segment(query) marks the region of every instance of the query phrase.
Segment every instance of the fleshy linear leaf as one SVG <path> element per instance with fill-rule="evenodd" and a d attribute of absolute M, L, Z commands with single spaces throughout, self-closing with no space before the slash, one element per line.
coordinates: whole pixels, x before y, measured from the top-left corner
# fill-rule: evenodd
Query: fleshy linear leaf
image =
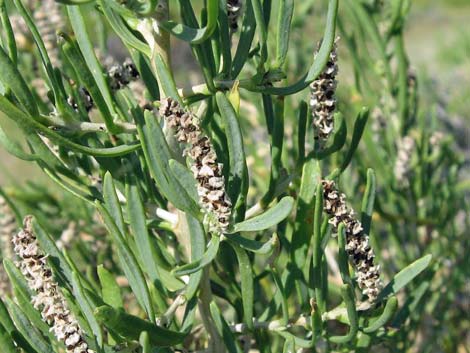
<path fill-rule="evenodd" d="M 105 303 L 115 308 L 123 308 L 123 301 L 121 296 L 121 292 L 120 288 L 116 282 L 114 277 L 112 273 L 105 269 L 103 265 L 99 265 L 97 269 L 97 273 L 100 281 L 103 300 Z"/>
<path fill-rule="evenodd" d="M 42 321 L 40 314 L 33 306 L 31 302 L 31 298 L 32 294 L 30 289 L 24 277 L 17 267 L 9 260 L 5 258 L 3 262 L 6 273 L 7 272 L 13 291 L 13 293 L 19 306 L 22 308 L 23 312 L 26 316 L 39 331 L 46 337 L 49 333 L 49 328 L 46 323 Z"/>
<path fill-rule="evenodd" d="M 218 10 L 218 6 L 219 0 L 208 0 L 206 3 L 207 23 L 205 27 L 201 28 L 194 28 L 187 26 L 183 24 L 179 24 L 172 21 L 166 21 L 161 23 L 160 26 L 165 30 L 169 32 L 176 37 L 191 44 L 199 44 L 210 38 L 214 31 L 217 25 Z"/>
<path fill-rule="evenodd" d="M 98 346 L 102 348 L 103 342 L 103 336 L 99 324 L 93 314 L 93 308 L 87 298 L 84 290 L 80 281 L 79 277 L 74 272 L 72 279 L 73 291 L 76 301 L 78 304 L 82 313 L 90 327 L 97 341 Z"/>
<path fill-rule="evenodd" d="M 13 322 L 8 312 L 4 302 L 3 302 L 1 298 L 0 299 L 0 322 L 5 329 L 10 333 L 14 330 L 15 330 L 15 327 Z"/>
<path fill-rule="evenodd" d="M 242 69 L 249 56 L 249 52 L 252 44 L 256 29 L 256 23 L 252 4 L 252 0 L 247 0 L 245 8 L 246 8 L 241 31 L 240 37 L 234 58 L 231 73 L 232 79 L 238 76 Z"/>
<path fill-rule="evenodd" d="M 20 145 L 13 141 L 6 135 L 4 130 L 0 127 L 0 143 L 9 153 L 22 160 L 29 161 L 33 161 L 40 160 L 40 157 L 34 154 L 29 154 L 23 151 L 23 150 Z"/>
<path fill-rule="evenodd" d="M 129 284 L 133 291 L 139 303 L 146 312 L 150 320 L 154 321 L 155 317 L 151 299 L 148 287 L 146 281 L 139 265 L 122 234 L 115 223 L 108 211 L 98 201 L 95 203 L 99 212 L 103 218 L 105 224 L 117 248 L 119 258 L 121 266 L 129 281 Z"/>
<path fill-rule="evenodd" d="M 197 191 L 197 183 L 191 172 L 184 166 L 176 160 L 172 159 L 173 160 L 169 160 L 169 164 L 170 168 L 174 175 L 196 204 L 199 202 L 199 197 Z"/>
<path fill-rule="evenodd" d="M 202 224 L 196 219 L 190 215 L 186 215 L 186 219 L 189 230 L 190 239 L 191 247 L 191 261 L 197 261 L 203 258 L 206 245 L 206 238 L 204 229 Z M 191 274 L 189 281 L 185 290 L 185 298 L 189 301 L 194 297 L 196 293 L 199 288 L 199 284 L 203 275 L 203 271 L 199 271 Z"/>
<path fill-rule="evenodd" d="M 251 262 L 245 250 L 240 247 L 236 243 L 230 242 L 236 254 L 239 265 L 240 276 L 241 280 L 241 291 L 243 307 L 244 317 L 244 321 L 247 326 L 250 330 L 253 329 L 254 305 L 254 286 L 253 271 Z"/>
<path fill-rule="evenodd" d="M 3 325 L 0 324 L 0 345 L 2 348 L 2 352 L 7 353 L 17 353 L 14 343 L 13 339 L 3 326 Z"/>
<path fill-rule="evenodd" d="M 227 139 L 230 165 L 228 183 L 227 187 L 228 193 L 234 207 L 234 216 L 236 222 L 244 218 L 244 211 L 246 196 L 248 189 L 248 174 L 242 133 L 239 120 L 233 107 L 223 92 L 217 92 L 216 95 L 217 104 L 221 115 Z"/>
<path fill-rule="evenodd" d="M 106 207 L 112 217 L 114 221 L 121 233 L 125 233 L 125 225 L 121 207 L 113 179 L 109 171 L 105 173 L 103 185 L 103 194 Z"/>
<path fill-rule="evenodd" d="M 291 196 L 286 196 L 279 201 L 276 205 L 272 207 L 262 214 L 242 222 L 235 224 L 232 230 L 228 233 L 247 232 L 251 232 L 264 230 L 269 228 L 279 223 L 289 216 L 293 208 L 294 204 L 294 200 Z"/>
<path fill-rule="evenodd" d="M 22 106 L 26 111 L 29 114 L 37 117 L 39 114 L 37 106 L 33 96 L 22 76 L 5 51 L 0 46 L 0 79 L 4 86 L 11 88 L 11 89 Z"/>
<path fill-rule="evenodd" d="M 171 202 L 178 208 L 189 213 L 198 219 L 200 212 L 199 207 L 192 199 L 174 176 L 169 167 L 169 161 L 171 158 L 171 154 L 162 130 L 158 122 L 152 114 L 146 112 L 144 120 L 136 110 L 135 115 L 137 123 L 137 127 L 143 150 L 150 172 L 154 178 L 160 192 Z"/>
<path fill-rule="evenodd" d="M 110 25 L 115 32 L 127 46 L 131 47 L 143 53 L 148 57 L 152 56 L 149 46 L 141 40 L 139 39 L 132 33 L 118 13 L 116 13 L 112 7 L 112 2 L 104 0 L 98 0 L 98 2 L 103 11 L 104 14 Z"/>
<path fill-rule="evenodd" d="M 379 294 L 377 301 L 379 301 L 385 298 L 390 295 L 395 295 L 398 291 L 404 287 L 423 271 L 427 268 L 430 263 L 432 259 L 432 255 L 428 254 L 415 261 L 403 269 L 393 277 L 393 278 L 384 288 Z"/>
<path fill-rule="evenodd" d="M 279 6 L 278 21 L 277 26 L 276 49 L 276 67 L 282 67 L 285 61 L 288 49 L 289 39 L 291 28 L 291 23 L 294 10 L 294 0 L 281 0 Z"/>
<path fill-rule="evenodd" d="M 258 241 L 246 238 L 238 234 L 232 234 L 228 236 L 233 242 L 237 243 L 240 247 L 244 249 L 261 255 L 265 255 L 269 254 L 274 250 L 276 242 L 279 240 L 276 234 L 275 234 L 267 241 L 263 243 L 263 242 Z"/>
<path fill-rule="evenodd" d="M 19 306 L 10 300 L 7 301 L 9 311 L 18 330 L 21 334 L 36 351 L 42 353 L 55 353 L 50 343 L 38 330 L 34 325 L 30 322 L 25 314 Z"/>
<path fill-rule="evenodd" d="M 392 295 L 388 300 L 385 306 L 381 315 L 374 321 L 368 326 L 364 328 L 364 332 L 367 333 L 371 333 L 376 331 L 380 328 L 387 324 L 393 317 L 397 309 L 398 305 L 398 301 L 396 297 Z"/>
<path fill-rule="evenodd" d="M 130 227 L 135 240 L 136 248 L 136 257 L 142 265 L 144 271 L 148 276 L 152 283 L 156 288 L 159 297 L 167 292 L 161 282 L 161 276 L 158 269 L 157 262 L 152 251 L 152 245 L 146 223 L 145 212 L 140 193 L 136 181 L 133 177 L 128 177 L 130 179 L 126 185 L 127 211 L 130 222 Z M 168 309 L 163 298 L 159 298 L 157 304 L 162 311 Z"/>
<path fill-rule="evenodd" d="M 115 309 L 109 306 L 100 306 L 95 311 L 95 316 L 99 322 L 109 329 L 111 329 L 117 333 L 130 340 L 138 340 L 142 332 L 148 332 L 150 343 L 154 345 L 163 346 L 171 346 L 181 343 L 187 335 L 186 333 L 173 331 L 159 326 L 135 316 L 128 314 L 122 310 Z"/>
<path fill-rule="evenodd" d="M 199 261 L 197 260 L 188 264 L 176 268 L 171 272 L 177 276 L 181 276 L 191 274 L 196 272 L 200 270 L 206 266 L 213 261 L 217 254 L 219 247 L 220 241 L 220 237 L 214 235 L 211 239 L 207 247 L 206 251 Z"/>

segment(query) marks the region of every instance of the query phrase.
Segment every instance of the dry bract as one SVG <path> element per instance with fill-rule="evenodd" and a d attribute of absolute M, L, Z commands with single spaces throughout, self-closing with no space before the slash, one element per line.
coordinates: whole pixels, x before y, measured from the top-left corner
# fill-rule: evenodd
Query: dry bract
<path fill-rule="evenodd" d="M 36 293 L 32 298 L 32 303 L 36 309 L 41 309 L 41 315 L 43 320 L 49 325 L 56 338 L 65 344 L 67 353 L 95 353 L 88 346 L 84 338 L 84 335 L 77 321 L 71 312 L 65 299 L 59 288 L 58 284 L 54 281 L 51 269 L 47 266 L 47 255 L 42 254 L 37 240 L 32 230 L 32 218 L 28 215 L 24 221 L 23 229 L 13 238 L 14 250 L 19 258 L 17 265 L 26 279 L 30 288 Z"/>
<path fill-rule="evenodd" d="M 346 235 L 346 250 L 355 269 L 357 278 L 356 279 L 359 286 L 370 302 L 375 301 L 382 287 L 382 283 L 380 277 L 380 270 L 379 265 L 374 265 L 375 254 L 369 243 L 369 236 L 364 234 L 361 222 L 356 219 L 354 215 L 354 211 L 346 206 L 345 195 L 337 190 L 334 181 L 323 180 L 324 199 L 324 210 L 328 215 L 332 216 L 328 223 L 333 225 L 335 232 L 341 222 L 345 225 Z"/>
<path fill-rule="evenodd" d="M 324 146 L 329 137 L 333 131 L 334 127 L 334 114 L 336 107 L 336 100 L 335 93 L 337 85 L 336 76 L 338 72 L 337 57 L 336 43 L 339 39 L 337 38 L 324 70 L 317 79 L 312 82 L 310 86 L 311 92 L 310 105 L 313 117 L 313 122 L 315 138 L 318 143 L 320 148 Z M 315 56 L 319 54 L 316 52 Z"/>
<path fill-rule="evenodd" d="M 411 170 L 411 166 L 410 164 L 412 155 L 415 148 L 415 143 L 414 139 L 410 136 L 405 136 L 399 141 L 396 162 L 395 160 L 394 172 L 397 183 L 400 188 L 408 187 L 409 183 L 409 178 Z"/>
<path fill-rule="evenodd" d="M 175 129 L 175 136 L 178 142 L 184 143 L 188 145 L 185 149 L 183 154 L 190 157 L 192 162 L 191 169 L 197 181 L 197 187 L 200 204 L 208 216 L 209 225 L 211 231 L 225 233 L 229 225 L 232 204 L 225 191 L 225 181 L 222 172 L 222 164 L 218 163 L 216 154 L 212 145 L 208 137 L 203 134 L 199 125 L 199 119 L 190 112 L 185 110 L 173 99 L 168 98 L 162 102 L 160 114 L 166 119 L 168 126 Z"/>
<path fill-rule="evenodd" d="M 65 29 L 66 25 L 58 3 L 53 0 L 43 0 L 38 7 L 34 10 L 33 15 L 36 25 L 40 33 L 52 64 L 54 66 L 58 66 L 60 62 L 59 57 L 59 52 L 57 44 L 56 32 Z"/>

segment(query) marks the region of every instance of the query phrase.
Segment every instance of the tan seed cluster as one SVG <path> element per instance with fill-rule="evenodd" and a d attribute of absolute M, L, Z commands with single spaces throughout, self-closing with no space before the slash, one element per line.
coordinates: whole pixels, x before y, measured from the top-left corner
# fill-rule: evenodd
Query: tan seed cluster
<path fill-rule="evenodd" d="M 241 0 L 228 0 L 227 3 L 227 12 L 230 29 L 235 33 L 238 29 L 239 25 L 238 24 L 238 20 L 240 16 L 242 9 L 243 5 L 243 1 Z"/>
<path fill-rule="evenodd" d="M 322 182 L 324 193 L 324 211 L 331 216 L 329 223 L 333 225 L 335 232 L 341 222 L 345 225 L 346 235 L 346 250 L 355 269 L 357 282 L 363 294 L 368 297 L 369 302 L 374 302 L 382 288 L 382 283 L 380 277 L 380 269 L 379 265 L 374 265 L 375 254 L 369 243 L 369 239 L 368 235 L 364 234 L 361 222 L 355 218 L 354 211 L 346 206 L 345 195 L 337 190 L 334 181 L 325 180 Z"/>
<path fill-rule="evenodd" d="M 208 214 L 209 225 L 212 231 L 224 233 L 228 229 L 232 205 L 225 191 L 225 181 L 222 172 L 223 165 L 218 163 L 216 154 L 212 145 L 208 137 L 204 135 L 199 126 L 199 119 L 189 111 L 184 110 L 175 100 L 168 98 L 162 102 L 160 113 L 167 121 L 168 126 L 175 129 L 175 137 L 179 142 L 187 144 L 183 154 L 190 157 L 192 161 L 191 169 L 197 181 L 197 186 L 200 203 L 203 209 Z"/>
<path fill-rule="evenodd" d="M 411 166 L 410 164 L 413 152 L 415 148 L 415 143 L 414 139 L 410 136 L 405 136 L 399 141 L 397 155 L 394 168 L 394 172 L 395 178 L 397 182 L 398 187 L 404 188 L 409 186 L 409 179 L 411 171 Z"/>
<path fill-rule="evenodd" d="M 334 114 L 336 106 L 336 99 L 335 94 L 337 85 L 336 76 L 338 72 L 337 57 L 337 51 L 336 42 L 338 41 L 338 37 L 335 42 L 327 63 L 323 71 L 316 80 L 311 83 L 310 88 L 311 92 L 310 105 L 313 118 L 314 134 L 315 139 L 318 143 L 321 149 L 324 145 L 333 131 L 334 127 Z M 318 51 L 315 55 L 318 55 Z"/>
<path fill-rule="evenodd" d="M 57 45 L 56 31 L 64 30 L 66 26 L 59 4 L 53 0 L 42 0 L 37 8 L 33 11 L 33 16 L 35 23 L 44 42 L 45 47 L 47 51 L 53 66 L 59 66 L 60 63 L 59 58 L 59 51 Z"/>
<path fill-rule="evenodd" d="M 24 219 L 23 229 L 13 238 L 14 250 L 19 258 L 17 265 L 25 277 L 30 288 L 36 293 L 32 298 L 32 303 L 36 309 L 41 309 L 41 315 L 43 320 L 49 325 L 56 338 L 64 343 L 66 348 L 66 353 L 95 353 L 88 346 L 84 338 L 84 335 L 77 321 L 69 309 L 64 296 L 60 291 L 58 284 L 54 281 L 51 270 L 46 263 L 47 255 L 44 255 L 39 248 L 38 242 L 32 230 L 32 219 L 30 215 Z"/>

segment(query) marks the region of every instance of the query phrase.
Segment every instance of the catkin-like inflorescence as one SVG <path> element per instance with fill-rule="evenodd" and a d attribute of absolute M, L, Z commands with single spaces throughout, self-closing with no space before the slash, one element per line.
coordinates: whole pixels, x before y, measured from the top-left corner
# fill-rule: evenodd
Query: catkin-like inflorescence
<path fill-rule="evenodd" d="M 189 156 L 192 162 L 191 170 L 197 181 L 197 186 L 200 203 L 204 211 L 208 214 L 209 224 L 211 231 L 225 233 L 229 225 L 232 204 L 225 190 L 225 181 L 222 171 L 223 165 L 217 162 L 217 157 L 213 147 L 208 137 L 204 135 L 199 126 L 199 119 L 189 111 L 185 110 L 174 99 L 168 98 L 162 102 L 160 113 L 166 120 L 168 126 L 175 129 L 175 136 L 178 141 L 187 144 L 183 154 Z"/>
<path fill-rule="evenodd" d="M 337 84 L 336 76 L 338 72 L 336 43 L 339 39 L 336 39 L 328 61 L 322 73 L 310 85 L 311 92 L 310 105 L 313 118 L 314 135 L 315 139 L 318 143 L 321 149 L 324 145 L 333 131 L 334 127 L 334 114 L 336 107 L 336 99 L 335 95 Z M 318 51 L 315 55 L 318 55 Z"/>
<path fill-rule="evenodd" d="M 399 140 L 397 155 L 394 168 L 394 173 L 397 184 L 400 188 L 404 188 L 409 186 L 409 180 L 410 174 L 412 169 L 410 164 L 412 155 L 415 148 L 415 143 L 414 139 L 410 136 L 406 136 Z"/>
<path fill-rule="evenodd" d="M 54 281 L 51 270 L 46 263 L 47 255 L 44 255 L 39 248 L 38 242 L 32 230 L 32 219 L 29 215 L 24 221 L 23 229 L 13 238 L 14 250 L 19 258 L 17 265 L 26 279 L 30 288 L 36 293 L 32 298 L 32 303 L 36 309 L 41 309 L 41 314 L 42 318 L 47 324 L 51 326 L 51 330 L 58 340 L 62 341 L 65 345 L 67 353 L 95 353 L 88 346 L 84 338 L 84 335 L 77 321 L 72 314 L 64 297 L 59 288 L 58 284 Z"/>
<path fill-rule="evenodd" d="M 64 30 L 66 26 L 59 4 L 54 0 L 42 0 L 37 8 L 34 10 L 33 15 L 35 23 L 42 38 L 50 59 L 53 66 L 57 66 L 60 64 L 59 57 L 59 52 L 57 44 L 56 32 L 60 30 Z"/>
<path fill-rule="evenodd" d="M 122 89 L 132 83 L 136 82 L 140 76 L 136 67 L 130 59 L 127 59 L 121 64 L 114 63 L 112 57 L 105 57 L 105 66 L 108 66 L 107 73 L 109 79 L 111 90 L 116 91 Z M 87 112 L 91 111 L 95 105 L 93 99 L 87 89 L 81 86 L 78 90 L 78 96 L 84 107 Z M 68 99 L 69 104 L 75 111 L 79 111 L 79 104 L 71 95 Z M 141 89 L 138 94 L 143 94 Z"/>
<path fill-rule="evenodd" d="M 112 90 L 117 90 L 122 88 L 128 85 L 132 81 L 136 81 L 139 77 L 139 73 L 135 65 L 130 59 L 126 59 L 122 65 L 118 64 L 112 65 L 108 70 L 108 75 L 111 81 L 110 83 Z"/>
<path fill-rule="evenodd" d="M 243 1 L 241 0 L 227 0 L 227 14 L 230 28 L 233 32 L 237 31 L 239 26 L 238 23 L 239 17 L 240 17 L 243 5 Z"/>
<path fill-rule="evenodd" d="M 331 216 L 329 223 L 333 225 L 335 232 L 341 222 L 344 224 L 346 233 L 346 250 L 355 269 L 358 285 L 361 289 L 363 294 L 368 297 L 369 302 L 374 302 L 383 286 L 380 277 L 380 270 L 379 265 L 374 265 L 375 254 L 369 243 L 369 236 L 364 234 L 361 222 L 355 218 L 354 211 L 346 206 L 345 195 L 337 190 L 336 186 L 334 181 L 323 180 L 324 206 L 324 211 Z"/>

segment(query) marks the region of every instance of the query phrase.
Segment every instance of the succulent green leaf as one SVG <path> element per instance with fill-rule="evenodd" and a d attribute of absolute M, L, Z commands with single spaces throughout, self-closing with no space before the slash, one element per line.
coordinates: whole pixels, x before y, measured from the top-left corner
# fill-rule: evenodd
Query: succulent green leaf
<path fill-rule="evenodd" d="M 235 206 L 235 219 L 239 220 L 244 218 L 244 210 L 239 208 L 244 207 L 248 187 L 248 174 L 245 155 L 243 139 L 239 119 L 233 107 L 223 92 L 217 92 L 216 95 L 217 104 L 221 115 L 227 139 L 229 157 L 230 165 L 228 183 L 228 193 L 233 205 Z"/>
<path fill-rule="evenodd" d="M 27 316 L 19 306 L 10 300 L 6 303 L 8 304 L 9 311 L 14 322 L 16 327 L 21 335 L 24 337 L 31 347 L 33 347 L 36 352 L 41 353 L 55 353 L 50 342 L 42 335 L 35 325 L 34 325 L 29 321 Z"/>
<path fill-rule="evenodd" d="M 206 6 L 207 20 L 207 24 L 202 28 L 194 28 L 181 24 L 176 23 L 173 21 L 166 21 L 161 23 L 160 26 L 165 30 L 169 32 L 177 38 L 182 40 L 191 44 L 199 44 L 210 38 L 216 28 L 217 24 L 218 14 L 218 4 L 219 0 L 208 0 Z"/>
<path fill-rule="evenodd" d="M 190 170 L 177 161 L 172 158 L 169 162 L 169 166 L 175 177 L 180 183 L 185 190 L 186 190 L 188 194 L 195 203 L 199 203 L 199 197 L 197 191 L 197 183 Z"/>
<path fill-rule="evenodd" d="M 238 244 L 242 248 L 248 251 L 256 253 L 262 255 L 266 255 L 271 254 L 274 249 L 275 245 L 278 241 L 278 237 L 275 233 L 268 241 L 264 242 L 257 241 L 250 239 L 244 237 L 238 234 L 232 234 L 227 236 L 230 240 Z"/>
<path fill-rule="evenodd" d="M 191 274 L 196 272 L 200 270 L 212 262 L 215 258 L 217 254 L 219 248 L 220 240 L 219 236 L 214 235 L 211 239 L 204 254 L 200 259 L 185 265 L 176 268 L 171 272 L 178 277 Z"/>
<path fill-rule="evenodd" d="M 106 207 L 112 217 L 120 232 L 123 234 L 125 233 L 125 225 L 121 206 L 113 179 L 110 173 L 106 172 L 104 177 L 103 186 L 103 194 Z"/>
<path fill-rule="evenodd" d="M 123 308 L 123 301 L 121 296 L 121 292 L 120 288 L 116 282 L 114 277 L 112 273 L 105 269 L 103 265 L 99 265 L 97 268 L 97 272 L 101 286 L 101 291 L 104 302 L 109 305 L 115 308 Z"/>
<path fill-rule="evenodd" d="M 152 303 L 148 287 L 140 266 L 129 247 L 126 240 L 114 221 L 107 209 L 102 206 L 99 202 L 96 202 L 96 206 L 102 217 L 112 239 L 116 246 L 121 266 L 137 299 L 139 303 L 146 312 L 150 320 L 154 321 L 155 317 Z"/>
<path fill-rule="evenodd" d="M 393 277 L 393 278 L 384 288 L 379 294 L 377 301 L 379 301 L 387 297 L 387 296 L 396 294 L 397 292 L 408 284 L 417 276 L 428 267 L 432 259 L 432 255 L 428 254 L 415 261 L 403 269 Z"/>
<path fill-rule="evenodd" d="M 4 86 L 9 87 L 13 92 L 24 109 L 29 115 L 37 117 L 39 114 L 37 106 L 33 96 L 26 83 L 24 79 L 20 73 L 18 69 L 11 60 L 7 53 L 0 47 L 0 79 Z"/>
<path fill-rule="evenodd" d="M 33 161 L 40 160 L 40 157 L 34 154 L 29 154 L 23 151 L 23 150 L 19 144 L 14 141 L 10 139 L 3 129 L 0 126 L 0 143 L 9 153 L 22 160 L 29 161 Z"/>
<path fill-rule="evenodd" d="M 245 13 L 242 24 L 240 37 L 233 61 L 231 75 L 234 78 L 238 76 L 242 69 L 248 58 L 251 47 L 255 33 L 256 29 L 256 22 L 253 9 L 252 0 L 246 0 Z"/>
<path fill-rule="evenodd" d="M 286 196 L 279 201 L 276 205 L 272 207 L 262 214 L 252 218 L 239 223 L 236 223 L 230 231 L 229 234 L 241 232 L 254 232 L 264 230 L 269 228 L 281 222 L 289 216 L 293 208 L 294 204 L 294 200 L 291 196 Z"/>
<path fill-rule="evenodd" d="M 151 344 L 159 346 L 170 346 L 182 343 L 188 333 L 174 331 L 161 327 L 135 316 L 128 314 L 122 310 L 116 309 L 109 306 L 100 306 L 94 312 L 97 319 L 101 324 L 121 335 L 129 340 L 138 340 L 142 332 L 147 332 Z"/>
<path fill-rule="evenodd" d="M 335 343 L 342 344 L 346 343 L 354 339 L 358 331 L 358 315 L 356 309 L 355 303 L 355 299 L 353 289 L 349 284 L 344 284 L 341 288 L 341 294 L 346 305 L 347 312 L 350 326 L 349 331 L 346 335 L 342 336 L 334 336 L 330 337 L 330 341 Z"/>
<path fill-rule="evenodd" d="M 2 352 L 7 353 L 17 353 L 17 351 L 12 338 L 5 328 L 0 323 L 0 344 L 2 348 Z"/>
<path fill-rule="evenodd" d="M 393 296 L 388 299 L 386 304 L 381 315 L 368 326 L 364 328 L 364 333 L 372 333 L 376 331 L 380 328 L 387 324 L 393 317 L 398 307 L 398 302 L 397 297 Z"/>
<path fill-rule="evenodd" d="M 189 213 L 197 218 L 200 212 L 199 207 L 190 196 L 175 177 L 168 166 L 172 156 L 159 123 L 151 113 L 145 114 L 145 119 L 144 121 L 137 112 L 135 116 L 137 119 L 138 131 L 145 157 L 149 167 L 150 172 L 154 178 L 160 192 L 171 202 L 178 208 Z"/>
<path fill-rule="evenodd" d="M 291 23 L 294 10 L 294 0 L 281 0 L 279 4 L 279 9 L 277 26 L 276 47 L 276 67 L 281 68 L 284 64 L 286 58 L 289 45 L 289 39 L 291 28 Z"/>
<path fill-rule="evenodd" d="M 253 328 L 254 306 L 254 286 L 253 271 L 251 262 L 246 251 L 233 242 L 230 242 L 236 254 L 239 266 L 240 275 L 241 281 L 241 291 L 243 307 L 244 317 L 244 322 L 251 331 Z"/>

